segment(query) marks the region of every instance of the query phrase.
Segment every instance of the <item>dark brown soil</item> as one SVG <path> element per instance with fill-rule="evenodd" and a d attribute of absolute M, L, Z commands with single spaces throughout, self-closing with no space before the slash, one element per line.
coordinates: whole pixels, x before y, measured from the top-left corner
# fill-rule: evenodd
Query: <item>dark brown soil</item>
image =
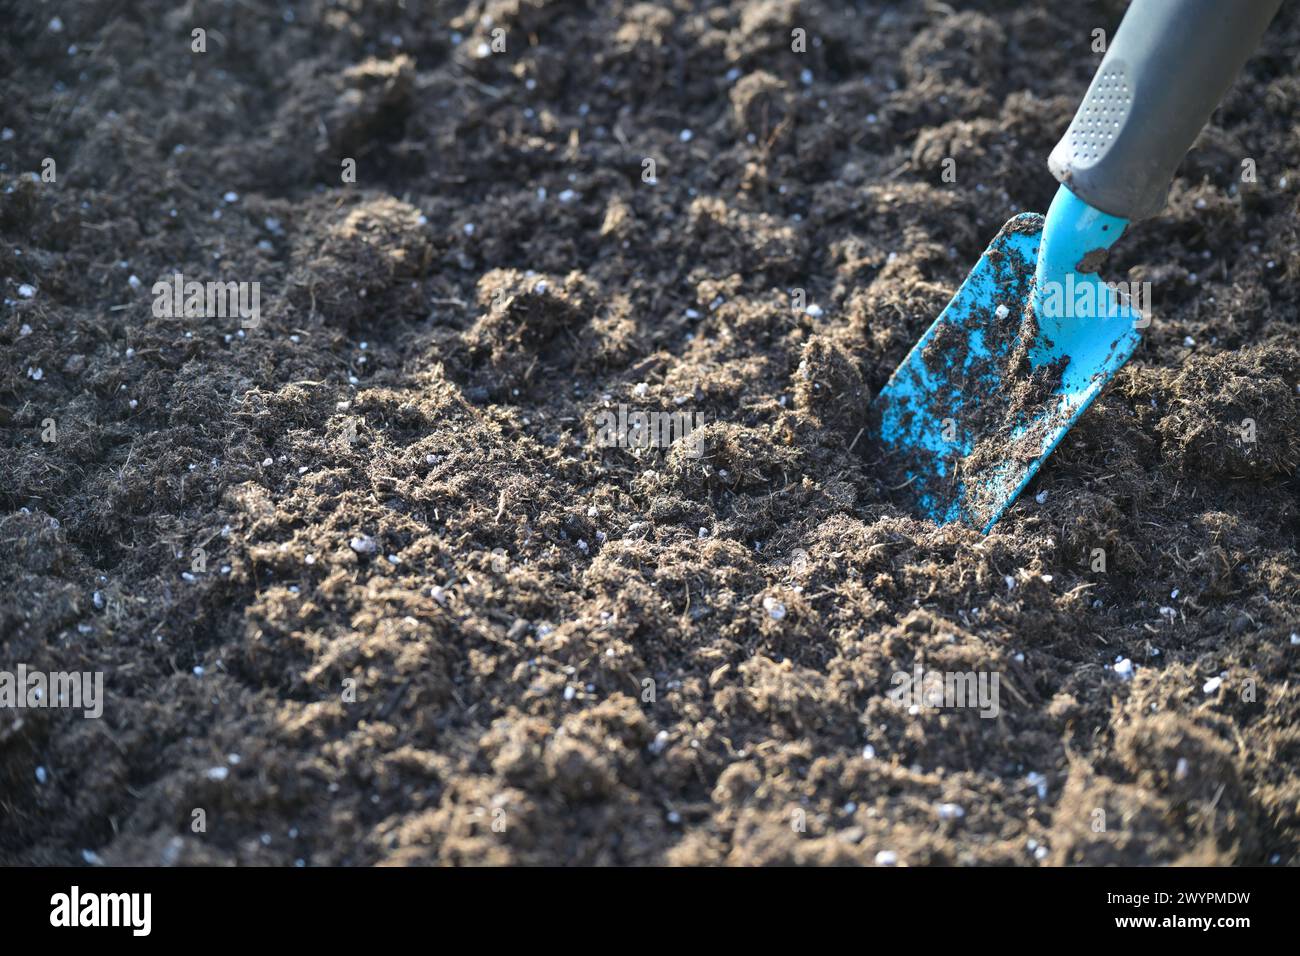
<path fill-rule="evenodd" d="M 1140 351 L 990 535 L 917 521 L 890 496 L 865 407 L 1011 214 L 1045 209 L 1056 187 L 1045 163 L 1097 64 L 1091 29 L 1116 27 L 1122 3 L 1083 4 L 734 2 L 554 2 L 26 3 L 0 2 L 0 477 L 0 667 L 103 672 L 108 700 L 98 721 L 64 709 L 0 710 L 0 861 L 11 863 L 825 863 L 988 864 L 1297 862 L 1300 766 L 1300 483 L 1300 165 L 1300 20 L 1290 4 L 1181 169 L 1164 215 L 1131 228 L 1103 270 L 1110 279 L 1153 282 L 1156 315 Z M 200 281 L 261 282 L 261 326 L 243 331 L 237 318 L 154 318 L 151 285 L 178 272 Z M 618 405 L 702 415 L 705 455 L 598 445 L 596 416 Z M 894 675 L 919 667 L 1000 674 L 1001 712 L 908 708 L 889 696 Z M 207 53 L 191 52 L 193 28 L 207 29 Z M 342 159 L 356 159 L 356 183 L 340 182 Z"/>

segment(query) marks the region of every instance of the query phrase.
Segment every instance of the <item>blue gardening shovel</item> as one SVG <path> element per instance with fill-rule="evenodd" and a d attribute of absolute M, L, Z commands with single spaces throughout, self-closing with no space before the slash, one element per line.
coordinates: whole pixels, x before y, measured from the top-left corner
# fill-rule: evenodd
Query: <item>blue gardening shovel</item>
<path fill-rule="evenodd" d="M 1155 215 L 1164 207 L 1173 173 L 1272 19 L 1281 0 L 1133 0 L 1068 130 L 1050 154 L 1048 165 L 1061 185 L 1046 215 L 1019 214 L 1003 227 L 940 316 L 917 343 L 875 400 L 882 446 L 924 515 L 939 523 L 962 522 L 987 533 L 1023 489 L 1067 431 L 1137 347 L 1146 321 L 1140 295 L 1100 279 L 1096 270 L 1130 221 Z"/>

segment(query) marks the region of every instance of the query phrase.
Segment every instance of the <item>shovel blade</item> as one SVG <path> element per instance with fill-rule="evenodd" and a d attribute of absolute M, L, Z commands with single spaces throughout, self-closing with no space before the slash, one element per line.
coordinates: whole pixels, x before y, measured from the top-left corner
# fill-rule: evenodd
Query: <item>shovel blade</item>
<path fill-rule="evenodd" d="M 921 338 L 875 400 L 882 447 L 923 515 L 941 524 L 959 521 L 986 533 L 1021 492 L 1070 427 L 1132 353 L 1140 339 L 1141 315 L 1125 292 L 1078 268 L 1119 238 L 1125 222 L 1090 208 L 1063 188 L 1046 219 L 1038 214 L 1019 214 L 1003 227 L 940 316 Z"/>

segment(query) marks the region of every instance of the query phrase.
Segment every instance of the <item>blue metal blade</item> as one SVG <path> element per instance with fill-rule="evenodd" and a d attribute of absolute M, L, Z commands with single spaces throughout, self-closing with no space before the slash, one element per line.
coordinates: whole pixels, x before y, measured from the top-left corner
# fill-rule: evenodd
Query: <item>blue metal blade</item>
<path fill-rule="evenodd" d="M 939 523 L 959 521 L 987 532 L 1020 493 L 1069 428 L 1131 354 L 1140 340 L 1141 315 L 1125 295 L 1100 280 L 1091 261 L 1120 237 L 1127 221 L 1099 212 L 1061 186 L 1046 217 L 1024 213 L 1006 223 L 945 309 L 918 342 L 876 399 L 882 444 L 907 481 L 920 512 Z"/>

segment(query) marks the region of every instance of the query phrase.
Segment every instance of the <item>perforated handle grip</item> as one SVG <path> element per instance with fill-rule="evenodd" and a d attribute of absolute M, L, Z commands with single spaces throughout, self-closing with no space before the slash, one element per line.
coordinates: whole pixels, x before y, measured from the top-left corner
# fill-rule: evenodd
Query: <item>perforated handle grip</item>
<path fill-rule="evenodd" d="M 1049 167 L 1056 178 L 1084 201 L 1107 214 L 1129 219 L 1151 217 L 1164 207 L 1175 170 L 1253 50 L 1282 0 L 1133 0 L 1068 130 L 1049 156 Z"/>

